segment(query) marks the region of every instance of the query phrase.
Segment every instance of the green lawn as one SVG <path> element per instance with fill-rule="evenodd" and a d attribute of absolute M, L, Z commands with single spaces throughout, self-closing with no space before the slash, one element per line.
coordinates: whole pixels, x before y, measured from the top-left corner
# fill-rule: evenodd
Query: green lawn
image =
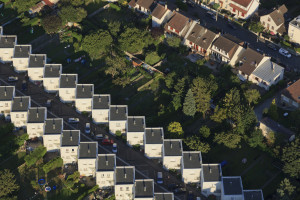
<path fill-rule="evenodd" d="M 92 13 L 102 7 L 106 5 L 107 4 L 109 3 L 101 0 L 88 0 L 88 1 L 86 0 L 85 3 L 85 8 L 87 11 L 88 15 Z"/>

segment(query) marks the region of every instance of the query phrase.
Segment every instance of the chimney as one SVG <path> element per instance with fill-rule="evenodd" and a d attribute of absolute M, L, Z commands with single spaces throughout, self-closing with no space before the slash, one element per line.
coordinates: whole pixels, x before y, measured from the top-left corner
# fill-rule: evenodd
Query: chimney
<path fill-rule="evenodd" d="M 101 97 L 99 95 L 99 102 L 101 102 Z"/>
<path fill-rule="evenodd" d="M 70 131 L 70 141 L 72 141 L 72 131 Z"/>
<path fill-rule="evenodd" d="M 152 136 L 154 136 L 154 131 L 151 129 Z"/>
<path fill-rule="evenodd" d="M 6 86 L 3 88 L 5 89 L 4 94 L 4 96 L 7 96 Z"/>
<path fill-rule="evenodd" d="M 84 86 L 82 84 L 82 92 L 84 92 Z"/>
<path fill-rule="evenodd" d="M 146 186 L 144 181 L 143 180 L 144 188 L 144 192 L 146 192 Z"/>
<path fill-rule="evenodd" d="M 5 42 L 9 41 L 7 39 L 7 35 L 5 38 Z"/>
<path fill-rule="evenodd" d="M 134 125 L 136 125 L 136 121 L 134 117 L 133 120 Z"/>
<path fill-rule="evenodd" d="M 53 129 L 55 129 L 55 120 L 53 118 Z"/>
<path fill-rule="evenodd" d="M 168 9 L 167 4 L 167 2 L 164 7 L 165 7 L 165 11 L 166 10 Z"/>
<path fill-rule="evenodd" d="M 275 69 L 272 61 L 271 62 L 271 68 L 274 73 Z"/>
<path fill-rule="evenodd" d="M 118 113 L 118 107 L 116 107 L 116 113 Z"/>
<path fill-rule="evenodd" d="M 212 170 L 210 166 L 209 169 L 209 173 L 212 173 Z"/>
<path fill-rule="evenodd" d="M 50 67 L 50 70 L 52 73 L 53 69 L 52 64 Z"/>
<path fill-rule="evenodd" d="M 124 178 L 127 178 L 127 175 L 125 167 L 124 168 Z"/>
<path fill-rule="evenodd" d="M 22 101 L 22 97 L 21 96 L 20 103 L 20 107 L 23 107 Z"/>
<path fill-rule="evenodd" d="M 22 52 L 22 47 L 20 45 L 20 52 Z"/>
<path fill-rule="evenodd" d="M 66 80 L 68 83 L 68 75 L 66 75 Z"/>
<path fill-rule="evenodd" d="M 189 154 L 189 159 L 192 160 L 192 157 L 190 153 Z"/>
<path fill-rule="evenodd" d="M 37 58 L 35 54 L 35 61 L 37 61 Z"/>
<path fill-rule="evenodd" d="M 172 148 L 172 142 L 170 142 L 170 148 Z"/>
<path fill-rule="evenodd" d="M 106 165 L 108 165 L 108 161 L 106 159 Z"/>
<path fill-rule="evenodd" d="M 88 153 L 90 153 L 90 147 L 88 143 Z"/>
<path fill-rule="evenodd" d="M 179 8 L 176 8 L 177 13 L 179 10 Z"/>
<path fill-rule="evenodd" d="M 37 118 L 39 118 L 38 107 L 36 110 L 36 114 Z"/>

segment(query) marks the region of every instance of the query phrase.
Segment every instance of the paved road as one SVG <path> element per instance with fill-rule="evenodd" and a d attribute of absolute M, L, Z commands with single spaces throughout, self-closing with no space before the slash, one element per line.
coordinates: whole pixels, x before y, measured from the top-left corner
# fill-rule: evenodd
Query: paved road
<path fill-rule="evenodd" d="M 92 132 L 98 133 L 102 133 L 106 135 L 115 140 L 118 145 L 117 166 L 132 165 L 136 167 L 136 178 L 139 179 L 149 178 L 155 180 L 157 172 L 162 171 L 165 179 L 165 185 L 160 186 L 160 185 L 155 184 L 155 192 L 167 192 L 166 185 L 172 183 L 183 185 L 183 183 L 174 176 L 170 174 L 164 170 L 161 164 L 156 161 L 147 159 L 142 152 L 138 152 L 129 147 L 125 144 L 120 141 L 116 140 L 112 135 L 107 134 L 103 127 L 94 125 L 90 119 L 76 112 L 75 108 L 67 104 L 62 103 L 55 95 L 44 92 L 43 88 L 28 82 L 28 90 L 23 93 L 17 92 L 17 96 L 26 95 L 31 96 L 32 102 L 32 107 L 44 105 L 48 99 L 52 99 L 52 106 L 48 110 L 48 118 L 60 117 L 64 119 L 64 129 L 66 130 L 75 128 L 80 129 L 82 133 L 84 133 L 84 127 L 87 122 L 91 123 L 91 128 Z M 21 90 L 21 86 L 22 82 L 25 78 L 24 74 L 16 74 L 13 70 L 13 68 L 8 65 L 0 64 L 0 79 L 5 80 L 10 76 L 17 76 L 19 79 L 17 83 L 13 84 L 17 90 Z M 72 127 L 75 125 L 70 125 L 66 123 L 69 117 L 75 117 L 79 118 L 80 122 L 77 127 Z M 200 191 L 190 186 L 186 186 L 187 190 L 193 192 L 195 196 L 200 196 L 205 199 L 200 193 Z M 104 147 L 99 144 L 99 154 L 111 152 L 111 147 Z M 81 141 L 90 141 L 93 139 L 88 135 L 82 134 Z M 177 196 L 176 199 L 181 200 L 185 199 L 185 195 L 181 196 Z M 6 84 L 2 82 L 1 84 Z"/>
<path fill-rule="evenodd" d="M 254 49 L 258 49 L 257 48 L 261 50 L 265 53 L 276 59 L 278 62 L 283 63 L 288 67 L 292 69 L 294 69 L 300 71 L 300 65 L 297 63 L 300 63 L 300 59 L 299 55 L 298 57 L 293 55 L 291 58 L 287 58 L 278 53 L 279 52 L 268 48 L 265 43 L 261 42 L 262 41 L 257 42 L 257 36 L 251 32 L 237 25 L 237 30 L 234 30 L 228 26 L 228 21 L 219 16 L 217 22 L 204 14 L 208 11 L 199 6 L 195 6 L 195 7 L 188 6 L 188 11 L 186 12 L 181 12 L 183 13 L 187 16 L 193 19 L 200 19 L 200 24 L 208 28 L 213 27 L 215 27 L 222 30 L 223 33 L 228 33 L 234 36 L 235 36 L 241 40 L 250 43 L 250 47 Z M 176 0 L 168 0 L 168 7 L 171 9 L 176 9 L 176 5 L 175 4 Z"/>

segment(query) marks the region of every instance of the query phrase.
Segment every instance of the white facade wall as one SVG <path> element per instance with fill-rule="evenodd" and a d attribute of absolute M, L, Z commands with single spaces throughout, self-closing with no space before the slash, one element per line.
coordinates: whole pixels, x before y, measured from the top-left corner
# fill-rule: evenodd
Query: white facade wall
<path fill-rule="evenodd" d="M 60 150 L 61 158 L 63 159 L 63 163 L 66 164 L 70 164 L 74 162 L 77 162 L 78 160 L 78 146 L 64 146 L 62 147 L 61 145 Z"/>
<path fill-rule="evenodd" d="M 299 27 L 298 25 L 294 25 L 290 23 L 292 22 L 289 23 L 288 32 L 288 36 L 290 37 L 290 41 L 293 42 L 300 44 L 300 21 L 299 23 Z M 300 19 L 300 16 L 297 17 Z"/>
<path fill-rule="evenodd" d="M 0 114 L 2 114 L 3 112 L 4 116 L 5 116 L 9 115 L 11 111 L 12 101 L 0 101 Z"/>
<path fill-rule="evenodd" d="M 133 200 L 134 198 L 134 184 L 118 184 L 116 185 L 115 186 L 115 199 L 118 200 Z"/>
<path fill-rule="evenodd" d="M 11 122 L 13 123 L 15 127 L 26 127 L 27 125 L 27 120 L 28 118 L 27 111 L 24 111 L 20 112 L 12 112 L 10 113 L 11 117 Z"/>
<path fill-rule="evenodd" d="M 172 12 L 169 10 L 168 9 L 161 19 L 159 19 L 155 17 L 152 16 L 152 27 L 159 27 L 166 23 L 171 17 L 172 16 Z"/>
<path fill-rule="evenodd" d="M 29 139 L 32 138 L 39 137 L 43 137 L 44 131 L 44 123 L 27 123 L 27 134 L 29 135 Z"/>
<path fill-rule="evenodd" d="M 92 110 L 92 98 L 80 98 L 78 99 L 79 98 L 75 99 L 75 105 L 77 112 L 81 113 L 82 112 L 91 112 Z"/>
<path fill-rule="evenodd" d="M 184 183 L 200 183 L 201 179 L 200 180 L 201 168 L 196 168 L 198 169 L 184 169 L 180 170 L 183 172 L 181 172 L 182 176 L 182 179 Z"/>
<path fill-rule="evenodd" d="M 59 151 L 60 149 L 61 138 L 61 134 L 47 134 L 45 135 L 44 133 L 43 137 L 43 141 L 44 145 L 47 149 L 47 151 L 53 152 L 54 151 Z"/>
<path fill-rule="evenodd" d="M 109 187 L 113 187 L 114 185 L 114 180 L 115 182 L 114 178 L 115 174 L 114 173 L 116 172 L 112 171 L 97 171 L 96 174 L 96 183 L 99 187 L 100 188 L 104 189 Z"/>
<path fill-rule="evenodd" d="M 164 156 L 163 159 L 163 167 L 166 169 L 180 169 L 181 167 L 181 160 L 182 156 Z"/>
<path fill-rule="evenodd" d="M 29 61 L 29 57 L 27 58 L 14 58 L 12 59 L 14 68 L 16 72 L 24 72 L 28 70 Z"/>
<path fill-rule="evenodd" d="M 0 48 L 0 60 L 4 62 L 11 62 L 13 59 L 14 48 Z"/>
<path fill-rule="evenodd" d="M 57 92 L 59 89 L 59 77 L 55 78 L 43 78 L 43 84 L 45 91 L 50 93 L 53 92 Z"/>
<path fill-rule="evenodd" d="M 59 96 L 62 102 L 74 102 L 75 100 L 76 88 L 59 88 Z"/>
<path fill-rule="evenodd" d="M 283 80 L 284 72 L 282 72 L 282 73 L 275 77 L 269 82 L 269 80 L 263 80 L 259 78 L 252 74 L 249 77 L 249 81 L 250 81 L 267 90 L 269 90 L 269 88 L 273 85 L 277 84 L 280 80 Z M 260 81 L 263 81 L 267 84 L 264 84 Z"/>
<path fill-rule="evenodd" d="M 92 109 L 92 118 L 94 123 L 99 124 L 105 124 L 109 122 L 109 109 Z"/>
<path fill-rule="evenodd" d="M 135 145 L 139 144 L 139 145 L 143 146 L 144 142 L 144 132 L 127 132 L 127 143 L 132 146 Z"/>
<path fill-rule="evenodd" d="M 221 181 L 217 182 L 205 182 L 201 181 L 201 191 L 203 195 L 208 196 L 211 194 L 218 196 L 222 195 L 221 194 L 222 183 Z"/>
<path fill-rule="evenodd" d="M 117 130 L 118 131 L 121 131 L 122 134 L 126 134 L 126 126 L 127 120 L 121 120 L 123 121 L 119 120 L 121 121 L 109 121 L 109 131 L 111 134 L 115 134 Z"/>
<path fill-rule="evenodd" d="M 149 158 L 155 159 L 156 158 L 162 158 L 162 152 L 163 144 L 145 144 L 144 147 L 145 156 Z"/>
<path fill-rule="evenodd" d="M 81 176 L 91 176 L 95 177 L 96 173 L 96 167 L 97 169 L 96 162 L 96 158 L 90 159 L 87 158 L 81 159 L 79 157 L 78 162 L 78 170 Z"/>
<path fill-rule="evenodd" d="M 30 80 L 33 81 L 43 81 L 44 69 L 43 67 L 32 67 L 28 68 L 28 75 Z"/>

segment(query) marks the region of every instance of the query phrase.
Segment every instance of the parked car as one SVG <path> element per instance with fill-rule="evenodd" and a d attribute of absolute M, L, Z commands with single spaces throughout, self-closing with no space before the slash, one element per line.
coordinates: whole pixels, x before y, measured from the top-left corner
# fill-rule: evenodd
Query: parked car
<path fill-rule="evenodd" d="M 264 53 L 261 49 L 257 48 L 257 52 L 261 53 L 262 55 Z"/>
<path fill-rule="evenodd" d="M 275 51 L 277 51 L 277 49 L 275 45 L 271 43 L 270 43 L 266 46 L 269 48 Z"/>
<path fill-rule="evenodd" d="M 74 124 L 79 123 L 79 118 L 68 118 L 68 123 Z"/>
<path fill-rule="evenodd" d="M 106 138 L 102 140 L 101 144 L 104 145 L 113 145 L 114 143 L 114 141 L 107 138 Z"/>
<path fill-rule="evenodd" d="M 45 107 L 50 108 L 52 104 L 52 100 L 48 99 L 46 103 L 45 102 Z"/>
<path fill-rule="evenodd" d="M 286 49 L 282 48 L 280 48 L 279 51 L 280 54 L 288 58 L 292 57 L 291 56 L 291 55 Z"/>
<path fill-rule="evenodd" d="M 194 200 L 194 193 L 193 195 L 192 191 L 189 191 L 188 195 L 187 200 Z"/>
<path fill-rule="evenodd" d="M 25 80 L 23 80 L 22 85 L 22 91 L 27 91 L 27 85 Z"/>
<path fill-rule="evenodd" d="M 113 143 L 112 151 L 113 153 L 117 153 L 117 143 Z"/>
<path fill-rule="evenodd" d="M 230 22 L 229 21 L 228 26 L 234 30 L 237 30 L 237 26 L 232 22 Z"/>
<path fill-rule="evenodd" d="M 174 194 L 179 194 L 186 193 L 186 188 L 182 187 L 178 187 L 180 188 L 175 188 L 173 191 Z"/>
<path fill-rule="evenodd" d="M 90 123 L 86 123 L 85 129 L 85 133 L 88 134 L 90 134 Z"/>
<path fill-rule="evenodd" d="M 157 183 L 159 184 L 163 184 L 163 176 L 162 172 L 157 172 Z"/>
<path fill-rule="evenodd" d="M 8 82 L 14 82 L 18 81 L 18 77 L 13 76 L 9 76 L 8 78 Z"/>
<path fill-rule="evenodd" d="M 210 11 L 209 11 L 205 14 L 212 19 L 216 20 L 216 17 L 214 13 Z"/>
<path fill-rule="evenodd" d="M 95 140 L 101 140 L 102 142 L 103 138 L 103 134 L 96 134 L 95 136 Z"/>

